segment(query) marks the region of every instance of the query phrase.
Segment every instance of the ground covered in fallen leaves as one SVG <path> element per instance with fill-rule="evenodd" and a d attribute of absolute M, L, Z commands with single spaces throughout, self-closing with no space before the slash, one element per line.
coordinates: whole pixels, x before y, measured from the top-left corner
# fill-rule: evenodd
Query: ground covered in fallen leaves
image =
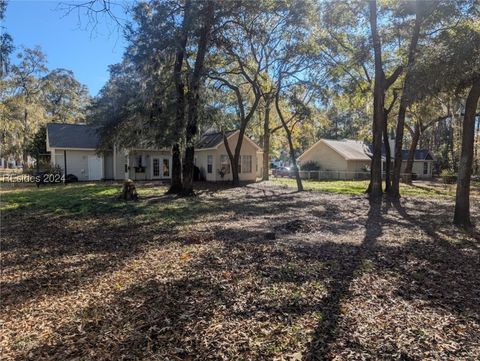
<path fill-rule="evenodd" d="M 343 360 L 479 360 L 480 354 L 480 229 L 467 233 L 450 226 L 453 210 L 452 199 L 405 197 L 397 203 L 370 204 L 366 197 L 314 192 L 296 193 L 290 189 L 261 183 L 233 189 L 204 187 L 194 199 L 182 199 L 163 195 L 164 187 L 140 186 L 141 201 L 127 204 L 114 199 L 120 188 L 116 185 L 78 185 L 2 192 L 1 354 L 4 360 Z M 473 202 L 474 221 L 480 223 L 479 203 Z"/>

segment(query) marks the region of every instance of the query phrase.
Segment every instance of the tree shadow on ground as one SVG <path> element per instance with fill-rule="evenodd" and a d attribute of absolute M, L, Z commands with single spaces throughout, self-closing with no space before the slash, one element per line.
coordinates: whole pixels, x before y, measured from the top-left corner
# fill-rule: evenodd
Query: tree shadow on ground
<path fill-rule="evenodd" d="M 43 296 L 59 295 L 80 288 L 97 276 L 108 272 L 112 272 L 120 267 L 127 261 L 142 252 L 146 243 L 160 231 L 160 227 L 144 230 L 140 234 L 133 226 L 123 223 L 103 223 L 90 226 L 82 222 L 77 222 L 73 225 L 68 226 L 66 220 L 60 218 L 46 226 L 37 224 L 36 228 L 28 231 L 12 224 L 3 229 L 4 234 L 9 234 L 2 243 L 2 272 L 4 280 L 1 285 L 2 292 L 1 303 L 3 307 L 12 306 L 18 307 L 26 301 Z M 10 275 L 18 274 L 20 271 L 23 277 L 8 281 Z"/>
<path fill-rule="evenodd" d="M 187 236 L 179 233 L 179 229 L 184 225 L 202 224 L 206 218 L 230 212 L 235 217 L 246 217 L 252 218 L 272 212 L 277 213 L 280 205 L 285 202 L 283 197 L 289 195 L 280 195 L 266 206 L 261 197 L 234 201 L 225 196 L 213 198 L 209 197 L 189 200 L 170 198 L 166 198 L 162 208 L 155 208 L 155 204 L 149 204 L 140 212 L 136 211 L 132 214 L 128 210 L 121 216 L 115 213 L 107 220 L 103 222 L 95 217 L 83 216 L 73 218 L 68 215 L 51 216 L 47 223 L 42 216 L 36 214 L 32 216 L 28 213 L 14 217 L 8 214 L 9 222 L 3 227 L 2 256 L 2 306 L 18 306 L 27 301 L 41 296 L 62 294 L 79 288 L 93 278 L 108 272 L 112 272 L 143 251 L 146 245 L 152 242 L 162 245 L 172 242 L 193 243 L 212 239 L 212 234 L 191 231 Z M 282 212 L 302 209 L 312 206 L 313 202 L 291 199 L 288 205 L 282 207 Z M 148 219 L 135 219 L 139 215 L 148 214 Z M 9 277 L 21 271 L 22 277 Z M 237 231 L 247 236 L 247 232 L 241 228 Z M 255 229 L 256 234 L 262 234 L 260 229 Z M 277 216 L 280 221 L 283 216 Z"/>
<path fill-rule="evenodd" d="M 337 272 L 328 287 L 328 294 L 319 306 L 324 317 L 314 331 L 310 347 L 305 359 L 310 360 L 322 360 L 329 359 L 329 347 L 336 337 L 336 332 L 341 314 L 341 305 L 344 300 L 348 298 L 350 285 L 360 269 L 363 262 L 373 256 L 376 251 L 376 242 L 382 233 L 382 226 L 383 220 L 382 216 L 381 203 L 377 201 L 371 201 L 367 220 L 365 226 L 365 235 L 362 243 L 354 248 L 350 253 L 350 259 L 341 261 L 342 269 Z"/>
<path fill-rule="evenodd" d="M 403 273 L 406 280 L 398 290 L 399 294 L 408 300 L 421 298 L 434 307 L 444 308 L 451 312 L 467 317 L 473 317 L 480 322 L 480 287 L 472 287 L 472 285 L 480 285 L 480 245 L 476 242 L 480 241 L 480 234 L 475 229 L 470 233 L 466 233 L 454 227 L 442 228 L 442 221 L 449 217 L 451 213 L 450 207 L 439 207 L 428 212 L 434 213 L 435 217 L 427 213 L 420 217 L 412 215 L 400 202 L 394 202 L 393 204 L 399 215 L 428 236 L 426 240 L 411 240 L 401 249 L 404 256 L 400 257 L 394 252 L 388 257 L 393 260 L 408 259 L 409 263 L 396 263 L 395 267 L 399 268 L 398 272 Z M 443 212 L 443 217 L 437 214 Z"/>
<path fill-rule="evenodd" d="M 438 206 L 427 211 L 409 200 L 409 207 L 392 204 L 371 203 L 368 208 L 363 200 L 353 205 L 359 208 L 346 215 L 338 203 L 339 199 L 305 197 L 273 190 L 268 196 L 259 190 L 233 200 L 222 194 L 199 199 L 182 205 L 172 218 L 189 211 L 181 223 L 201 223 L 218 213 L 222 220 L 237 217 L 247 223 L 225 222 L 210 218 L 212 225 L 208 230 L 199 229 L 155 243 L 152 247 L 161 249 L 171 239 L 176 240 L 175 248 L 185 246 L 190 253 L 179 269 L 168 277 L 158 274 L 147 277 L 109 296 L 104 302 L 90 303 L 76 313 L 74 320 L 51 331 L 54 336 L 22 354 L 18 359 L 197 359 L 269 359 L 293 353 L 310 338 L 304 358 L 310 360 L 334 359 L 338 347 L 354 349 L 366 359 L 390 359 L 401 356 L 404 360 L 422 358 L 414 344 L 411 349 L 399 351 L 395 345 L 395 334 L 388 334 L 379 342 L 392 343 L 391 349 L 366 348 L 349 337 L 353 331 L 343 328 L 344 307 L 352 297 L 351 284 L 365 273 L 365 264 L 371 264 L 378 276 L 390 271 L 399 277 L 395 295 L 407 302 L 412 298 L 421 298 L 430 302 L 430 307 L 452 311 L 474 320 L 480 313 L 477 305 L 479 284 L 478 254 L 467 240 L 451 243 L 455 234 L 435 228 L 445 219 L 448 209 Z M 417 227 L 425 233 L 427 239 L 410 239 L 407 243 L 391 245 L 380 241 L 385 232 L 392 232 L 392 227 Z M 172 229 L 154 227 L 150 229 L 141 228 L 139 236 L 150 239 L 157 233 L 173 234 Z M 359 227 L 364 227 L 363 238 L 348 239 L 349 235 Z M 345 235 L 348 240 L 332 241 L 324 233 L 326 228 L 335 236 Z M 133 240 L 128 239 L 124 257 L 130 252 L 136 253 Z M 265 239 L 266 232 L 273 232 L 277 237 L 273 240 Z M 112 244 L 126 240 L 122 234 Z M 315 240 L 314 232 L 319 232 L 323 238 Z M 408 260 L 422 261 L 412 267 Z M 168 215 L 167 211 L 161 210 L 154 215 Z M 100 251 L 102 242 L 99 238 L 97 246 Z M 449 358 L 455 358 L 459 354 L 451 353 Z M 340 201 L 347 202 L 350 198 L 344 197 Z M 418 219 L 418 214 L 424 214 L 425 218 Z M 95 275 L 88 272 L 86 279 Z"/>

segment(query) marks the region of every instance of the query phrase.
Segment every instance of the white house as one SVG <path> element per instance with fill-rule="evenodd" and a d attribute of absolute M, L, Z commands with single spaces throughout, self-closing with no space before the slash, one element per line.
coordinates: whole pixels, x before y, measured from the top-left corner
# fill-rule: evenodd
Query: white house
<path fill-rule="evenodd" d="M 52 165 L 60 167 L 65 174 L 73 174 L 81 181 L 108 179 L 115 180 L 131 179 L 136 180 L 167 180 L 171 178 L 171 170 L 172 162 L 170 149 L 154 149 L 134 148 L 126 149 L 115 146 L 106 152 L 98 153 L 99 137 L 94 127 L 85 125 L 49 123 L 47 127 L 47 149 L 50 153 Z M 218 169 L 225 165 L 225 157 L 226 153 L 221 133 L 211 133 L 203 136 L 199 142 L 195 152 L 196 165 L 206 180 L 212 181 L 229 180 L 231 176 L 227 169 L 223 180 L 219 174 Z M 246 136 L 243 142 L 241 151 L 242 167 L 240 175 L 240 180 L 251 181 L 256 180 L 257 174 L 261 172 L 258 168 L 258 162 L 262 157 L 257 155 L 262 150 Z M 238 138 L 238 131 L 227 133 L 228 143 L 233 150 Z"/>

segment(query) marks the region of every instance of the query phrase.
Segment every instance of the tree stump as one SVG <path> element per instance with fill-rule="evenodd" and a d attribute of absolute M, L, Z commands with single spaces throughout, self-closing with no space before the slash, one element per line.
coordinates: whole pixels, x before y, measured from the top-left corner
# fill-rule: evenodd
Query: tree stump
<path fill-rule="evenodd" d="M 138 199 L 138 195 L 134 182 L 130 179 L 129 179 L 124 182 L 121 195 L 120 194 L 119 199 L 127 201 L 132 201 L 130 200 L 137 201 Z"/>

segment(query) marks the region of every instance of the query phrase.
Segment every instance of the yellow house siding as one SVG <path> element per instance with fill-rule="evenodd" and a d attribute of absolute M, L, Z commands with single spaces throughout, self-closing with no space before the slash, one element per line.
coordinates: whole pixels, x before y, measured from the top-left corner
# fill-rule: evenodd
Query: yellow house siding
<path fill-rule="evenodd" d="M 244 137 L 240 153 L 241 156 L 248 155 L 252 156 L 251 170 L 249 173 L 241 172 L 239 176 L 240 181 L 255 181 L 256 179 L 257 150 L 257 148 L 253 145 Z M 228 155 L 224 144 L 223 143 L 218 147 L 215 159 L 218 169 L 220 169 L 220 161 L 221 155 Z M 236 133 L 228 139 L 228 143 L 230 148 L 233 153 L 238 140 L 239 135 L 240 134 Z M 232 180 L 232 176 L 231 172 L 225 176 L 223 180 Z M 221 180 L 219 174 L 217 180 Z M 217 169 L 213 170 L 218 174 Z"/>
<path fill-rule="evenodd" d="M 202 173 L 206 178 L 207 181 L 227 181 L 232 180 L 232 176 L 231 172 L 225 175 L 223 179 L 221 177 L 219 173 L 221 166 L 221 156 L 223 155 L 228 156 L 225 146 L 222 142 L 216 149 L 199 149 L 195 150 L 195 156 L 197 160 L 196 164 Z M 257 177 L 257 163 L 261 153 L 257 153 L 257 148 L 245 137 L 243 140 L 240 155 L 241 157 L 247 155 L 251 156 L 251 171 L 247 173 L 243 171 L 239 174 L 240 181 L 255 181 Z M 238 133 L 233 135 L 227 140 L 232 153 L 234 152 L 238 139 Z M 208 154 L 212 156 L 213 161 L 211 174 L 207 173 Z"/>
<path fill-rule="evenodd" d="M 195 150 L 196 165 L 200 170 L 201 174 L 205 177 L 207 181 L 215 181 L 218 167 L 215 163 L 215 158 L 216 152 L 212 150 Z M 213 163 L 212 164 L 212 172 L 208 174 L 208 156 L 211 155 Z"/>
<path fill-rule="evenodd" d="M 348 166 L 347 169 L 348 172 L 365 172 L 365 168 L 368 167 L 370 167 L 371 162 L 370 161 L 354 160 L 351 160 L 347 161 Z"/>
<path fill-rule="evenodd" d="M 300 164 L 304 164 L 310 161 L 315 161 L 320 165 L 322 170 L 341 171 L 348 171 L 348 163 L 344 158 L 331 148 L 322 142 L 318 142 L 316 145 L 307 152 L 302 155 Z"/>
<path fill-rule="evenodd" d="M 431 161 L 423 161 L 418 160 L 413 162 L 412 172 L 416 174 L 418 178 L 431 178 L 432 176 L 432 170 L 433 162 Z M 426 174 L 423 173 L 424 165 L 425 162 L 429 163 L 428 168 L 428 173 Z M 401 170 L 402 174 L 405 170 L 406 166 L 406 161 L 403 161 L 402 164 Z"/>

